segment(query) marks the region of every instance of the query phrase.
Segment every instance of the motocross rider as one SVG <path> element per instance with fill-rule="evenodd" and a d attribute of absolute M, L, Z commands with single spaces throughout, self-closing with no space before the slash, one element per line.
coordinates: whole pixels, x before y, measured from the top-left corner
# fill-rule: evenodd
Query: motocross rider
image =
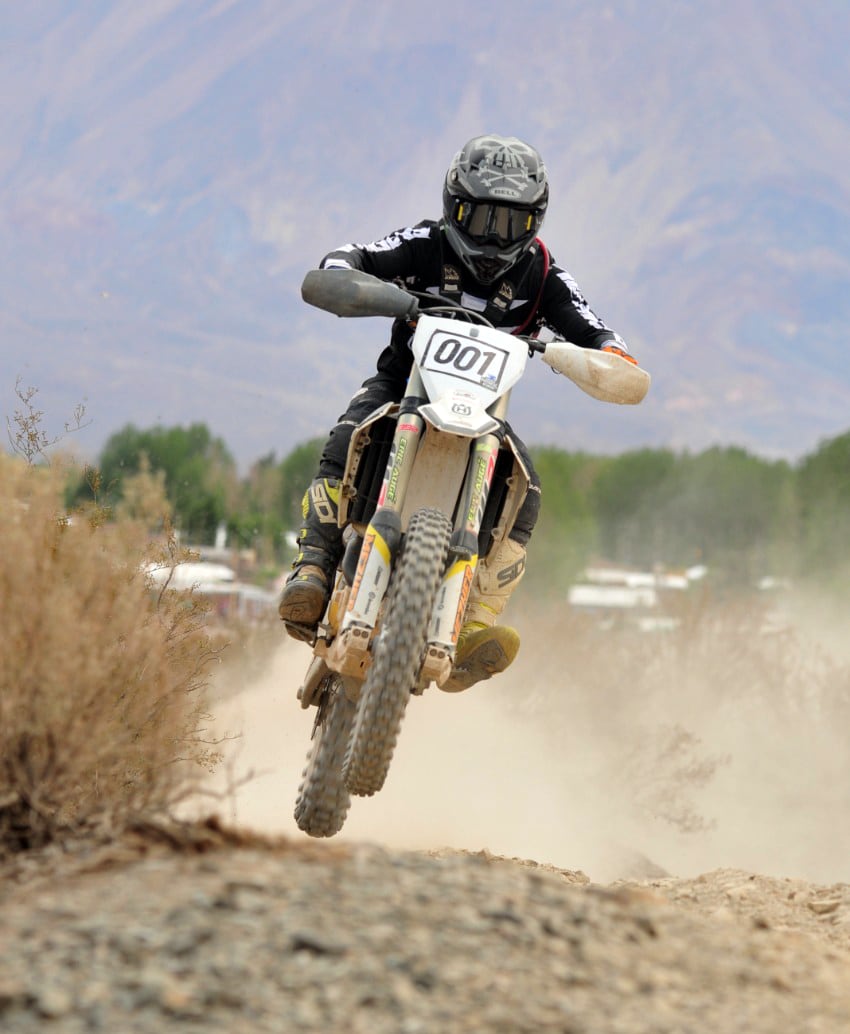
<path fill-rule="evenodd" d="M 443 186 L 443 219 L 421 221 L 370 244 L 348 244 L 326 255 L 319 268 L 354 268 L 414 290 L 443 295 L 482 312 L 493 325 L 511 333 L 528 335 L 545 325 L 578 346 L 615 352 L 634 362 L 623 340 L 592 311 L 571 275 L 556 263 L 537 235 L 547 210 L 549 191 L 546 169 L 538 151 L 517 138 L 488 135 L 472 138 L 453 158 Z M 337 518 L 340 485 L 353 428 L 385 402 L 402 400 L 412 363 L 410 323 L 400 318 L 394 322 L 390 342 L 378 358 L 376 374 L 365 381 L 331 432 L 322 453 L 316 477 L 304 495 L 298 554 L 281 596 L 279 611 L 291 634 L 301 639 L 299 628 L 314 631 L 326 608 L 343 545 Z M 450 680 L 442 689 L 461 690 L 506 669 L 520 648 L 517 630 L 495 624 L 524 573 L 526 548 L 540 510 L 540 483 L 524 444 L 508 426 L 508 432 L 530 475 L 531 485 L 511 531 L 478 565 Z"/>

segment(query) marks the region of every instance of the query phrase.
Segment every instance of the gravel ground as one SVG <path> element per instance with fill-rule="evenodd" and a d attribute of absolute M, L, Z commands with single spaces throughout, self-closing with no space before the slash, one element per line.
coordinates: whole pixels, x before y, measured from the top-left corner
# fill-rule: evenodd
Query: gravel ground
<path fill-rule="evenodd" d="M 665 878 L 640 883 L 591 884 L 583 874 L 486 854 L 395 852 L 367 844 L 343 845 L 261 837 L 225 830 L 213 823 L 172 839 L 153 829 L 122 842 L 22 858 L 0 872 L 0 1029 L 6 1034 L 40 1031 L 177 1032 L 358 1032 L 404 1034 L 556 1031 L 565 1034 L 675 1034 L 687 1032 L 758 1034 L 850 1031 L 850 885 L 826 887 L 723 870 L 688 881 Z"/>

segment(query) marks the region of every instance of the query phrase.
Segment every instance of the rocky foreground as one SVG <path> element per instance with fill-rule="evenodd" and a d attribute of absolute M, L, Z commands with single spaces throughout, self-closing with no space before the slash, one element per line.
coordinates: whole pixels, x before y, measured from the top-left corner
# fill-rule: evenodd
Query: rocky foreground
<path fill-rule="evenodd" d="M 188 832 L 151 829 L 120 842 L 20 858 L 0 870 L 0 1031 L 17 1032 L 349 1032 L 407 1034 L 550 1031 L 566 1034 L 669 1034 L 689 1032 L 756 1034 L 850 1031 L 850 885 L 821 886 L 730 871 L 713 872 L 693 880 L 664 879 L 599 886 L 580 873 L 482 854 L 393 852 L 373 846 L 275 840 L 224 831 L 212 823 Z"/>

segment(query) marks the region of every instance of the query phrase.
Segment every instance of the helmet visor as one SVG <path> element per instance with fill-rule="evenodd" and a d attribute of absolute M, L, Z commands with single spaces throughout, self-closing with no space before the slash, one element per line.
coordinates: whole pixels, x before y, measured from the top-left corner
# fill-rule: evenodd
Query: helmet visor
<path fill-rule="evenodd" d="M 510 245 L 526 239 L 533 235 L 540 226 L 541 218 L 538 210 L 518 208 L 498 204 L 480 203 L 459 198 L 455 199 L 452 217 L 454 222 L 461 227 L 466 236 L 477 243 L 496 241 L 503 245 Z"/>

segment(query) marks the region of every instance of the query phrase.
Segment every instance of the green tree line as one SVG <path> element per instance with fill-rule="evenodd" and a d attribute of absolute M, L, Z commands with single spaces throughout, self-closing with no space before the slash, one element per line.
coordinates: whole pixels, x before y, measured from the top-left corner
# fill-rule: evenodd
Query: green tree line
<path fill-rule="evenodd" d="M 766 574 L 839 580 L 850 572 L 846 543 L 850 542 L 850 432 L 826 441 L 797 463 L 764 459 L 737 447 L 716 447 L 697 453 L 645 448 L 607 457 L 547 447 L 531 450 L 543 484 L 543 506 L 528 565 L 536 579 L 560 585 L 573 578 L 591 556 L 644 567 L 659 564 L 674 568 L 703 563 L 734 581 L 749 582 Z M 110 437 L 98 459 L 98 478 L 83 477 L 70 489 L 69 502 L 79 502 L 96 490 L 103 504 L 119 505 L 128 477 L 147 469 L 161 478 L 174 523 L 189 543 L 211 544 L 220 525 L 227 527 L 231 544 L 255 548 L 264 564 L 286 565 L 293 555 L 285 533 L 299 529 L 303 491 L 315 472 L 323 440 L 305 442 L 281 459 L 271 453 L 256 461 L 245 476 L 240 476 L 227 445 L 203 425 L 139 430 L 130 424 Z"/>

